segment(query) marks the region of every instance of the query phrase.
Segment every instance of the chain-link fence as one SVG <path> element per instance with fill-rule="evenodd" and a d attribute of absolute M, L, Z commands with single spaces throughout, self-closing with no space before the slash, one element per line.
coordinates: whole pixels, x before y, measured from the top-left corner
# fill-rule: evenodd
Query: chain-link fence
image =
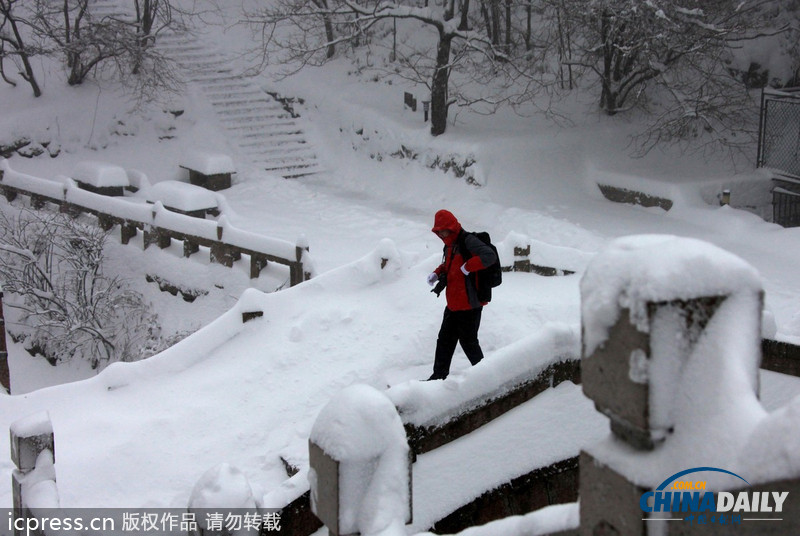
<path fill-rule="evenodd" d="M 780 90 L 764 90 L 762 94 L 761 116 L 758 153 L 758 166 L 771 168 L 779 172 L 800 178 L 800 87 Z"/>
<path fill-rule="evenodd" d="M 785 227 L 800 227 L 800 87 L 780 90 L 765 89 L 762 93 L 761 112 L 757 166 L 769 168 L 775 172 L 772 191 L 773 221 Z"/>

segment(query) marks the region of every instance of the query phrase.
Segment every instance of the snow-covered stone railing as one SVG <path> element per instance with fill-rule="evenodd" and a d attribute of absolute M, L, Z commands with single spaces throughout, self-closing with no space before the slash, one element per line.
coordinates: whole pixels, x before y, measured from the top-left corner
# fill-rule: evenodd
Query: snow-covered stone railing
<path fill-rule="evenodd" d="M 16 467 L 12 473 L 13 514 L 15 519 L 35 517 L 37 509 L 57 509 L 60 503 L 56 484 L 55 466 L 55 444 L 53 430 L 49 416 L 45 411 L 17 420 L 11 424 L 10 431 L 11 458 Z"/>
<path fill-rule="evenodd" d="M 287 518 L 292 521 L 305 519 L 304 531 L 317 529 L 305 516 L 304 502 L 311 502 L 313 512 L 328 526 L 332 534 L 355 526 L 353 520 L 365 515 L 364 510 L 390 498 L 398 504 L 397 495 L 405 480 L 398 480 L 389 495 L 380 496 L 371 483 L 369 504 L 362 498 L 376 462 L 364 453 L 378 449 L 372 443 L 367 447 L 358 442 L 365 439 L 384 445 L 379 438 L 402 434 L 403 439 L 394 442 L 403 446 L 406 457 L 395 456 L 394 468 L 412 462 L 407 457 L 430 451 L 471 432 L 547 389 L 567 380 L 579 383 L 579 337 L 573 328 L 559 324 L 547 326 L 541 333 L 493 355 L 491 375 L 473 368 L 468 370 L 455 389 L 443 382 L 410 382 L 393 387 L 382 394 L 362 385 L 368 392 L 343 394 L 349 405 L 340 400 L 331 405 L 338 410 L 327 409 L 320 413 L 310 438 L 310 472 L 307 477 L 301 473 L 290 478 L 287 485 L 266 497 L 264 502 L 271 506 L 298 513 Z M 570 457 L 545 468 L 540 467 L 524 477 L 521 494 L 527 494 L 530 486 L 545 487 L 566 478 L 573 484 L 563 487 L 569 496 L 558 498 L 562 502 L 575 499 L 577 476 L 577 457 Z M 400 428 L 392 434 L 379 431 L 395 421 Z M 303 494 L 302 482 L 306 477 L 311 483 L 310 495 Z M 353 418 L 363 427 L 358 433 L 354 432 Z M 359 474 L 369 476 L 363 483 L 356 480 Z M 368 398 L 375 403 L 371 408 L 366 402 Z"/>
<path fill-rule="evenodd" d="M 387 395 L 395 404 L 403 421 L 411 448 L 418 456 L 464 436 L 548 389 L 566 381 L 580 384 L 580 339 L 574 329 L 565 325 L 553 324 L 546 327 L 540 332 L 493 354 L 491 374 L 484 374 L 482 369 L 468 369 L 455 389 L 440 382 L 407 382 L 388 389 Z"/>
<path fill-rule="evenodd" d="M 762 357 L 761 368 L 767 370 L 797 377 L 800 377 L 800 346 L 783 341 L 773 340 L 775 339 L 764 338 L 761 345 Z"/>
<path fill-rule="evenodd" d="M 144 249 L 154 244 L 163 249 L 169 247 L 173 239 L 183 242 L 183 255 L 188 257 L 199 251 L 200 245 L 209 248 L 211 261 L 230 267 L 245 254 L 250 257 L 250 278 L 257 278 L 264 267 L 270 262 L 287 266 L 289 270 L 289 284 L 293 286 L 311 278 L 311 264 L 307 244 L 290 242 L 272 238 L 239 229 L 231 225 L 223 215 L 218 221 L 205 220 L 177 213 L 166 209 L 159 201 L 154 204 L 137 203 L 122 197 L 111 197 L 94 193 L 80 188 L 70 179 L 59 182 L 39 178 L 12 170 L 6 160 L 0 160 L 0 191 L 10 203 L 19 195 L 28 196 L 32 207 L 41 208 L 50 203 L 57 205 L 60 211 L 73 215 L 84 213 L 96 216 L 100 226 L 107 231 L 119 225 L 121 242 L 126 245 L 141 231 Z"/>
<path fill-rule="evenodd" d="M 500 242 L 496 244 L 503 272 L 523 272 L 534 273 L 544 276 L 553 276 L 570 275 L 584 270 L 593 254 L 567 247 L 549 244 L 516 232 L 511 232 Z"/>
<path fill-rule="evenodd" d="M 700 241 L 668 236 L 642 236 L 617 239 L 591 262 L 581 281 L 583 336 L 582 380 L 584 393 L 595 402 L 596 408 L 610 418 L 612 435 L 580 453 L 580 524 L 571 534 L 685 534 L 800 534 L 800 448 L 800 397 L 771 414 L 760 404 L 758 396 L 763 292 L 757 270 L 730 253 Z"/>
<path fill-rule="evenodd" d="M 313 426 L 309 440 L 310 467 L 308 475 L 312 511 L 328 528 L 331 535 L 404 535 L 403 526 L 412 521 L 412 454 L 407 442 L 402 423 L 395 407 L 385 394 L 367 385 L 354 385 L 343 390 L 322 409 Z"/>

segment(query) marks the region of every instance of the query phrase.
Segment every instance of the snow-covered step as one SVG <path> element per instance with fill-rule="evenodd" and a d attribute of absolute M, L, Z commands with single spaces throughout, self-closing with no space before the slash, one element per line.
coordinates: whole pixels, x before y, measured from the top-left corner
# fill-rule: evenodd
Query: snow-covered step
<path fill-rule="evenodd" d="M 260 150 L 267 152 L 272 151 L 280 151 L 295 150 L 295 148 L 310 147 L 304 137 L 296 135 L 275 135 L 273 136 L 236 136 L 239 141 L 239 145 L 244 148 L 253 146 L 260 147 Z M 263 147 L 264 144 L 268 144 L 268 147 Z"/>
<path fill-rule="evenodd" d="M 298 126 L 293 118 L 287 118 L 284 120 L 279 120 L 271 117 L 268 121 L 263 122 L 251 121 L 239 123 L 228 122 L 225 128 L 240 135 L 246 135 L 261 134 L 265 136 L 274 136 L 283 135 L 281 136 L 296 135 L 299 137 L 305 137 L 302 128 Z"/>
<path fill-rule="evenodd" d="M 316 162 L 312 164 L 286 167 L 272 167 L 267 164 L 263 166 L 263 169 L 268 172 L 288 178 L 295 178 L 322 172 L 326 170 Z"/>
<path fill-rule="evenodd" d="M 233 88 L 253 87 L 253 84 L 246 78 L 239 76 L 232 77 L 220 78 L 216 80 L 210 80 L 201 84 L 202 89 L 212 91 Z"/>
<path fill-rule="evenodd" d="M 217 114 L 229 120 L 226 124 L 230 124 L 230 121 L 236 121 L 242 124 L 252 121 L 274 119 L 278 119 L 282 120 L 291 119 L 291 116 L 286 112 L 282 110 L 256 110 L 249 108 L 244 109 L 228 110 L 219 110 Z"/>
<path fill-rule="evenodd" d="M 204 83 L 211 81 L 221 81 L 228 80 L 233 77 L 234 77 L 232 68 L 227 68 L 223 69 L 217 69 L 213 71 L 205 72 L 196 72 L 190 73 L 191 82 Z"/>
<path fill-rule="evenodd" d="M 268 130 L 264 129 L 247 130 L 237 129 L 231 129 L 235 134 L 236 137 L 244 141 L 251 139 L 256 139 L 265 140 L 270 142 L 274 141 L 278 142 L 291 139 L 299 139 L 304 140 L 304 136 L 302 130 L 293 129 L 289 128 L 282 130 L 272 128 Z"/>
<path fill-rule="evenodd" d="M 184 44 L 189 43 L 194 44 L 198 46 L 202 46 L 197 38 L 183 33 L 165 32 L 167 33 L 160 33 L 158 37 L 158 42 L 166 44 Z"/>
<path fill-rule="evenodd" d="M 276 132 L 283 133 L 293 133 L 302 134 L 302 130 L 293 119 L 288 119 L 284 121 L 276 120 L 260 122 L 256 121 L 250 121 L 246 123 L 228 122 L 225 127 L 230 131 L 239 133 L 248 132 L 259 132 L 272 133 Z"/>
<path fill-rule="evenodd" d="M 274 110 L 269 112 L 262 111 L 261 113 L 251 113 L 242 116 L 238 116 L 231 114 L 220 114 L 220 122 L 228 129 L 239 129 L 272 127 L 279 129 L 289 125 L 295 124 L 295 118 L 291 117 L 288 113 L 281 113 Z"/>
<path fill-rule="evenodd" d="M 231 138 L 254 165 L 286 177 L 295 177 L 322 171 L 315 152 L 308 143 L 294 115 L 285 109 L 282 103 L 249 79 L 234 71 L 229 60 L 223 55 L 206 46 L 196 37 L 183 34 L 167 34 L 158 37 L 157 46 L 187 72 L 189 82 L 199 87 L 212 106 L 222 126 L 231 134 Z"/>
<path fill-rule="evenodd" d="M 237 131 L 233 134 L 243 143 L 251 141 L 257 141 L 261 143 L 280 144 L 288 142 L 295 141 L 307 144 L 304 136 L 302 132 L 292 131 L 283 131 L 272 130 L 270 131 Z"/>
<path fill-rule="evenodd" d="M 190 48 L 185 48 L 177 50 L 171 48 L 171 55 L 175 58 L 181 60 L 203 60 L 213 58 L 223 61 L 225 60 L 222 56 L 213 54 L 202 48 L 195 45 Z"/>
<path fill-rule="evenodd" d="M 308 151 L 309 147 L 308 143 L 304 139 L 284 140 L 278 141 L 265 139 L 255 141 L 249 140 L 243 141 L 238 144 L 243 148 L 258 148 L 260 153 L 265 155 L 276 154 L 287 154 L 304 151 Z"/>
<path fill-rule="evenodd" d="M 295 148 L 294 150 L 280 151 L 268 150 L 259 152 L 259 158 L 265 161 L 268 160 L 280 165 L 285 165 L 289 164 L 293 165 L 303 163 L 309 163 L 312 159 L 316 158 L 316 154 L 310 146 L 306 146 L 305 148 Z"/>
<path fill-rule="evenodd" d="M 200 52 L 205 50 L 203 46 L 192 42 L 164 42 L 162 37 L 159 35 L 156 39 L 156 46 L 161 50 L 171 55 L 180 55 L 184 53 L 195 52 Z"/>
<path fill-rule="evenodd" d="M 253 85 L 243 81 L 241 82 L 231 81 L 227 78 L 227 84 L 226 81 L 221 81 L 217 83 L 206 83 L 200 84 L 201 89 L 211 98 L 220 96 L 226 93 L 230 93 L 248 91 Z"/>
<path fill-rule="evenodd" d="M 280 104 L 264 94 L 262 96 L 244 97 L 227 99 L 216 101 L 212 101 L 215 107 L 218 106 L 222 109 L 230 109 L 244 106 L 245 107 L 262 106 L 268 109 L 283 109 Z"/>
<path fill-rule="evenodd" d="M 94 18 L 108 17 L 121 18 L 132 18 L 133 13 L 129 13 L 114 2 L 89 2 L 87 5 L 87 12 Z"/>
<path fill-rule="evenodd" d="M 261 162 L 262 167 L 267 170 L 284 169 L 305 169 L 310 168 L 316 165 L 316 161 L 311 159 L 310 157 L 297 158 L 293 159 L 289 157 L 284 157 L 282 158 L 269 158 L 271 159 L 264 158 Z"/>
<path fill-rule="evenodd" d="M 207 90 L 205 93 L 208 98 L 213 102 L 222 102 L 232 100 L 237 100 L 258 97 L 262 97 L 266 94 L 258 89 L 244 87 L 237 88 L 222 90 Z"/>
<path fill-rule="evenodd" d="M 174 60 L 184 66 L 199 70 L 200 71 L 211 68 L 215 68 L 221 65 L 229 67 L 229 63 L 225 58 L 193 55 L 189 56 L 177 55 L 173 55 Z"/>
<path fill-rule="evenodd" d="M 216 73 L 232 72 L 228 62 L 224 60 L 194 61 L 185 61 L 178 59 L 176 61 L 183 67 L 194 72 L 203 72 L 212 71 Z"/>
<path fill-rule="evenodd" d="M 262 163 L 256 163 L 255 165 L 271 174 L 276 174 L 288 178 L 303 176 L 326 171 L 317 161 L 312 162 L 306 161 L 293 164 L 277 164 L 271 161 L 265 161 Z"/>

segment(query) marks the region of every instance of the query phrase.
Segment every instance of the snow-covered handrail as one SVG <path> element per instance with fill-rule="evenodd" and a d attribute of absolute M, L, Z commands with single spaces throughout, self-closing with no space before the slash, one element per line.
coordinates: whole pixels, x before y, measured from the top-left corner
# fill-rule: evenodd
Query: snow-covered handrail
<path fill-rule="evenodd" d="M 397 409 L 406 432 L 407 441 L 415 456 L 434 449 L 467 434 L 513 408 L 529 400 L 546 389 L 564 381 L 580 382 L 579 335 L 571 326 L 552 324 L 538 334 L 528 337 L 493 355 L 492 359 L 496 366 L 490 368 L 476 367 L 467 370 L 455 391 L 441 382 L 408 382 L 390 388 L 385 393 Z M 262 496 L 262 503 L 265 508 L 276 508 L 282 511 L 282 521 L 293 527 L 293 534 L 311 534 L 319 528 L 319 521 L 311 512 L 307 468 L 289 478 L 282 486 Z M 575 458 L 558 462 L 540 470 L 550 473 L 562 471 L 564 463 L 577 465 Z"/>
<path fill-rule="evenodd" d="M 494 366 L 490 368 L 478 367 L 468 369 L 455 390 L 443 382 L 407 382 L 390 388 L 386 393 L 398 408 L 409 438 L 409 443 L 416 454 L 428 452 L 467 434 L 552 387 L 564 381 L 580 382 L 580 336 L 571 326 L 551 324 L 542 331 L 495 353 L 492 358 Z"/>
<path fill-rule="evenodd" d="M 75 182 L 69 179 L 59 182 L 29 175 L 11 169 L 7 160 L 1 159 L 0 164 L 0 192 L 10 202 L 19 195 L 28 196 L 33 207 L 40 208 L 49 202 L 59 206 L 60 211 L 75 214 L 83 212 L 96 216 L 100 225 L 107 230 L 118 224 L 121 229 L 121 240 L 125 245 L 142 230 L 144 237 L 144 247 L 155 244 L 162 248 L 168 247 L 173 239 L 184 242 L 184 255 L 188 257 L 199 250 L 199 246 L 210 247 L 211 260 L 229 267 L 244 254 L 250 256 L 250 278 L 257 278 L 269 261 L 287 266 L 290 272 L 290 287 L 310 279 L 312 270 L 307 245 L 268 237 L 236 228 L 223 217 L 216 221 L 205 220 L 167 210 L 159 201 L 154 204 L 136 203 L 124 198 L 106 196 L 79 188 Z"/>

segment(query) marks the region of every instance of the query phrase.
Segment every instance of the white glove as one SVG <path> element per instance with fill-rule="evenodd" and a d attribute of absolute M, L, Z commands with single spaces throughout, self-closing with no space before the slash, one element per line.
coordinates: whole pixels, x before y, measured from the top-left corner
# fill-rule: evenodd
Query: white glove
<path fill-rule="evenodd" d="M 437 274 L 432 272 L 427 277 L 427 281 L 430 286 L 432 286 L 436 283 L 438 279 L 438 275 Z"/>
<path fill-rule="evenodd" d="M 464 275 L 469 275 L 469 271 L 466 268 L 466 263 L 462 265 L 460 269 Z"/>

